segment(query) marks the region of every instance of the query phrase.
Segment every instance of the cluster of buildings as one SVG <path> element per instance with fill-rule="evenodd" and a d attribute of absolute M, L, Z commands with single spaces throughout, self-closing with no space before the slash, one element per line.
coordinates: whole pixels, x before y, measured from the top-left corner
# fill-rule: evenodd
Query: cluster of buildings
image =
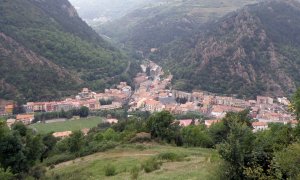
<path fill-rule="evenodd" d="M 165 74 L 160 66 L 151 61 L 147 61 L 145 64 L 141 65 L 142 72 L 137 74 L 134 80 L 135 84 L 135 88 L 134 93 L 126 82 L 121 82 L 116 89 L 107 89 L 102 93 L 95 93 L 85 88 L 73 98 L 68 98 L 62 101 L 42 102 L 28 102 L 24 107 L 27 113 L 24 115 L 18 115 L 15 121 L 21 121 L 25 124 L 30 124 L 33 119 L 33 112 L 43 112 L 66 111 L 79 108 L 83 106 L 87 107 L 91 110 L 106 110 L 117 109 L 128 103 L 130 107 L 129 111 L 134 111 L 138 110 L 142 111 L 157 112 L 165 110 L 169 111 L 174 114 L 185 114 L 189 112 L 198 112 L 212 119 L 205 121 L 205 125 L 209 127 L 213 124 L 219 122 L 229 112 L 238 112 L 249 108 L 251 117 L 257 121 L 253 123 L 254 131 L 267 129 L 269 123 L 286 123 L 296 124 L 295 117 L 287 110 L 290 103 L 288 99 L 284 97 L 275 99 L 269 97 L 259 96 L 254 100 L 239 99 L 232 96 L 221 96 L 207 92 L 197 91 L 191 93 L 170 89 L 172 79 L 172 75 Z M 13 104 L 7 104 L 2 111 L 8 113 L 12 113 L 13 109 Z M 185 126 L 189 125 L 195 121 L 188 118 L 188 120 L 179 120 L 180 125 Z M 118 120 L 110 120 L 109 123 L 116 123 Z M 12 123 L 12 118 L 8 123 Z M 102 104 L 101 102 L 107 102 Z"/>
<path fill-rule="evenodd" d="M 84 106 L 89 108 L 91 111 L 102 110 L 108 110 L 122 108 L 124 104 L 128 101 L 131 95 L 132 91 L 130 86 L 128 86 L 126 82 L 121 82 L 116 89 L 107 89 L 102 93 L 96 93 L 85 88 L 73 98 L 68 98 L 64 100 L 60 101 L 42 102 L 28 102 L 23 106 L 26 112 L 25 114 L 16 115 L 16 118 L 12 119 L 7 119 L 7 124 L 9 127 L 16 122 L 23 122 L 26 126 L 32 123 L 34 119 L 34 112 L 58 112 L 63 110 L 68 111 L 74 109 L 78 109 Z M 1 115 L 12 115 L 14 106 L 13 103 L 8 103 L 3 105 L 1 111 Z M 106 102 L 105 104 L 101 104 L 101 102 Z"/>
<path fill-rule="evenodd" d="M 143 73 L 139 73 L 135 79 L 136 87 L 135 91 L 132 96 L 130 101 L 131 111 L 137 110 L 155 112 L 166 110 L 174 114 L 185 114 L 192 111 L 201 113 L 214 120 L 207 120 L 205 123 L 208 127 L 224 118 L 228 112 L 238 112 L 246 109 L 250 109 L 250 115 L 258 122 L 253 124 L 255 130 L 267 128 L 268 123 L 282 123 L 286 124 L 289 123 L 296 124 L 295 117 L 287 110 L 290 103 L 288 99 L 285 97 L 274 99 L 270 97 L 259 96 L 254 100 L 249 100 L 241 99 L 231 96 L 220 96 L 210 93 L 198 91 L 195 91 L 191 93 L 181 91 L 173 90 L 169 88 L 172 79 L 172 75 L 166 76 L 160 67 L 151 61 L 150 61 L 143 65 L 142 64 Z M 191 123 L 191 120 L 181 120 L 180 124 L 184 126 Z M 147 68 L 150 69 L 150 75 L 147 71 Z"/>
<path fill-rule="evenodd" d="M 29 102 L 24 106 L 26 113 L 39 112 L 55 112 L 65 110 L 63 111 L 68 111 L 73 109 L 77 109 L 84 106 L 89 108 L 91 110 L 105 110 L 121 108 L 124 103 L 128 100 L 131 94 L 131 87 L 125 82 L 121 82 L 117 87 L 117 89 L 107 89 L 102 93 L 96 93 L 91 91 L 87 88 L 83 88 L 83 90 L 74 97 L 76 98 L 68 98 L 62 101 L 40 102 Z M 103 100 L 112 102 L 108 104 L 101 104 L 102 99 Z"/>

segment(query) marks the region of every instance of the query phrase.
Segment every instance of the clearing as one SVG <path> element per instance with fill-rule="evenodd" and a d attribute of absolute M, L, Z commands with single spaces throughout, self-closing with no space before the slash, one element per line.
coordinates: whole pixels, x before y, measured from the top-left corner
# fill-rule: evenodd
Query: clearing
<path fill-rule="evenodd" d="M 119 147 L 115 149 L 91 155 L 71 161 L 66 162 L 56 165 L 54 169 L 49 170 L 47 173 L 47 179 L 57 179 L 80 180 L 84 179 L 95 180 L 103 179 L 120 180 L 130 180 L 131 176 L 130 172 L 133 167 L 138 166 L 140 167 L 143 162 L 152 157 L 156 156 L 161 153 L 175 153 L 187 156 L 183 160 L 176 162 L 164 162 L 159 170 L 154 171 L 150 173 L 145 173 L 142 169 L 139 173 L 138 179 L 147 180 L 165 180 L 169 179 L 176 180 L 195 180 L 217 179 L 215 177 L 218 170 L 219 163 L 221 162 L 219 157 L 216 151 L 212 149 L 194 148 L 186 148 L 169 146 L 155 145 L 123 145 L 123 147 Z M 105 168 L 109 163 L 116 168 L 117 175 L 113 176 L 105 176 Z"/>
<path fill-rule="evenodd" d="M 44 123 L 36 123 L 29 126 L 30 127 L 38 131 L 39 133 L 44 134 L 52 132 L 72 131 L 76 130 L 80 130 L 86 128 L 90 128 L 95 127 L 100 123 L 101 123 L 103 119 L 100 117 L 88 117 L 90 118 L 85 118 L 74 120 L 67 120 L 63 122 Z"/>

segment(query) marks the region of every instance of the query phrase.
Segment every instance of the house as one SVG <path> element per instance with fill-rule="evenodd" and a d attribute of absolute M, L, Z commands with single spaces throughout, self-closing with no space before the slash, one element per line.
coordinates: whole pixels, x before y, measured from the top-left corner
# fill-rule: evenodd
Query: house
<path fill-rule="evenodd" d="M 46 106 L 45 104 L 47 103 L 43 102 L 26 102 L 28 103 L 24 106 L 27 113 L 36 112 L 41 112 L 46 111 Z"/>
<path fill-rule="evenodd" d="M 253 122 L 252 125 L 253 129 L 254 127 L 253 132 L 255 132 L 262 131 L 268 129 L 268 124 L 265 122 Z"/>
<path fill-rule="evenodd" d="M 277 101 L 282 104 L 286 106 L 287 106 L 291 103 L 290 102 L 286 97 L 281 97 L 283 98 L 277 98 Z"/>
<path fill-rule="evenodd" d="M 160 104 L 160 102 L 152 99 L 147 99 L 144 103 L 144 105 L 145 111 L 156 112 L 162 111 L 164 109 L 164 105 Z"/>
<path fill-rule="evenodd" d="M 271 104 L 272 106 L 273 102 L 273 98 L 261 96 L 257 96 L 257 103 L 260 104 Z"/>
<path fill-rule="evenodd" d="M 151 48 L 150 51 L 152 53 L 159 51 L 158 50 L 158 48 Z"/>
<path fill-rule="evenodd" d="M 16 119 L 7 119 L 6 123 L 9 128 L 11 128 L 11 127 L 16 121 Z"/>
<path fill-rule="evenodd" d="M 66 131 L 62 132 L 56 132 L 52 134 L 54 137 L 59 138 L 63 138 L 61 139 L 68 137 L 72 134 L 72 131 Z"/>
<path fill-rule="evenodd" d="M 116 119 L 110 118 L 112 119 L 106 119 L 106 122 L 110 124 L 117 124 L 118 122 L 118 120 Z"/>
<path fill-rule="evenodd" d="M 76 99 L 81 100 L 94 98 L 95 93 L 91 91 L 87 88 L 83 88 L 81 92 L 77 94 L 79 95 L 76 96 Z"/>
<path fill-rule="evenodd" d="M 289 121 L 289 122 L 294 129 L 298 124 L 299 122 L 296 120 L 291 120 L 293 121 Z"/>
<path fill-rule="evenodd" d="M 267 112 L 262 112 L 258 114 L 256 118 L 260 121 L 263 122 L 283 122 L 292 120 L 292 118 L 291 114 L 278 113 L 270 112 L 265 111 Z"/>
<path fill-rule="evenodd" d="M 220 120 L 216 119 L 218 120 L 205 120 L 205 124 L 207 128 L 208 126 L 208 128 L 212 125 L 216 123 L 218 123 L 222 121 Z"/>
<path fill-rule="evenodd" d="M 211 114 L 211 115 L 219 119 L 224 118 L 228 111 L 229 112 L 239 112 L 245 109 L 236 107 L 229 106 L 219 105 L 215 105 L 212 107 Z"/>
<path fill-rule="evenodd" d="M 233 104 L 233 98 L 231 97 L 217 96 L 215 98 L 215 102 L 217 105 L 221 105 L 230 106 Z"/>
<path fill-rule="evenodd" d="M 204 93 L 202 92 L 198 92 L 194 91 L 193 93 L 192 91 L 192 96 L 195 102 L 196 101 L 201 101 L 202 102 L 204 98 Z"/>
<path fill-rule="evenodd" d="M 175 121 L 180 123 L 178 124 L 183 127 L 185 127 L 189 126 L 193 124 L 193 120 L 191 119 L 186 119 L 184 120 L 179 120 Z M 194 120 L 194 122 L 195 124 L 193 125 L 198 125 L 199 124 L 198 120 Z"/>
<path fill-rule="evenodd" d="M 20 114 L 16 116 L 16 121 L 18 122 L 22 122 L 26 125 L 27 125 L 31 124 L 34 119 L 34 114 Z"/>
<path fill-rule="evenodd" d="M 87 135 L 90 129 L 89 128 L 85 128 L 80 131 L 84 134 L 85 137 Z"/>
<path fill-rule="evenodd" d="M 12 104 L 7 104 L 6 106 L 5 104 L 4 113 L 7 114 L 12 114 L 13 113 L 14 105 Z"/>

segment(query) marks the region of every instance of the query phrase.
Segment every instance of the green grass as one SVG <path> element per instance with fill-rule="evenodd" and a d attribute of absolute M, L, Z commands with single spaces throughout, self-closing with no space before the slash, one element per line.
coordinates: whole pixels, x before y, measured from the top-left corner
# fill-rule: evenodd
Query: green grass
<path fill-rule="evenodd" d="M 183 160 L 177 161 L 163 161 L 161 168 L 149 173 L 145 173 L 142 169 L 138 174 L 138 179 L 147 180 L 159 180 L 170 179 L 174 180 L 191 179 L 217 179 L 216 174 L 218 170 L 219 163 L 221 162 L 215 150 L 198 148 L 186 148 L 156 145 L 154 146 L 149 146 L 144 150 L 139 150 L 135 147 L 127 147 L 119 148 L 102 153 L 98 153 L 71 161 L 59 164 L 55 168 L 48 171 L 47 174 L 47 179 L 56 179 L 54 178 L 62 179 L 75 180 L 88 179 L 92 180 L 101 179 L 113 179 L 117 180 L 122 179 L 131 179 L 132 175 L 132 168 L 140 167 L 143 163 L 151 158 L 156 157 L 162 153 L 173 153 L 186 156 Z M 105 169 L 108 163 L 115 167 L 116 171 L 116 176 L 105 176 Z"/>
<path fill-rule="evenodd" d="M 86 118 L 75 120 L 70 120 L 63 122 L 57 122 L 45 124 L 43 123 L 38 123 L 30 125 L 31 128 L 35 129 L 40 133 L 44 134 L 45 133 L 56 132 L 69 131 L 80 130 L 84 128 L 90 128 L 95 127 L 100 123 L 102 122 L 102 118 L 100 117 L 92 117 L 90 118 Z"/>

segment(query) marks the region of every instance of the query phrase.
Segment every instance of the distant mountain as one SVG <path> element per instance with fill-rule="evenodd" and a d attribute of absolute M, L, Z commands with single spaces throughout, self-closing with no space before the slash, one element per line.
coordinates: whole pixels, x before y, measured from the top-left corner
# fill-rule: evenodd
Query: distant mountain
<path fill-rule="evenodd" d="M 256 0 L 215 0 L 211 1 L 205 0 L 175 0 L 171 1 L 167 0 L 162 0 L 158 3 L 154 3 L 148 6 L 146 4 L 143 8 L 139 8 L 114 21 L 99 26 L 95 28 L 99 33 L 107 36 L 128 47 L 131 47 L 137 50 L 140 50 L 146 53 L 150 51 L 151 48 L 158 48 L 165 44 L 177 39 L 193 35 L 198 32 L 206 22 L 214 20 L 247 4 L 257 2 Z"/>
<path fill-rule="evenodd" d="M 148 6 L 152 4 L 156 4 L 158 2 L 163 0 L 70 0 L 70 1 L 75 7 L 77 9 L 80 16 L 91 25 L 101 24 L 110 21 L 114 20 L 121 17 L 130 12 L 138 8 L 140 8 L 146 5 Z"/>
<path fill-rule="evenodd" d="M 300 2 L 293 0 L 273 0 L 257 4 L 248 6 L 238 11 L 221 18 L 218 22 L 209 24 L 199 33 L 189 38 L 171 42 L 160 49 L 161 52 L 151 55 L 156 59 L 173 73 L 175 77 L 175 87 L 184 90 L 200 89 L 218 93 L 223 93 L 243 95 L 250 97 L 261 94 L 278 96 L 291 94 L 300 84 L 300 75 L 299 71 L 300 65 Z"/>
<path fill-rule="evenodd" d="M 49 1 L 41 0 L 0 0 L 0 98 L 28 100 L 44 100 L 55 99 L 69 95 L 74 93 L 84 86 L 87 86 L 95 90 L 100 90 L 112 84 L 120 77 L 129 78 L 125 71 L 130 64 L 128 57 L 105 41 L 78 16 L 76 11 L 70 3 L 66 0 L 53 0 Z"/>

